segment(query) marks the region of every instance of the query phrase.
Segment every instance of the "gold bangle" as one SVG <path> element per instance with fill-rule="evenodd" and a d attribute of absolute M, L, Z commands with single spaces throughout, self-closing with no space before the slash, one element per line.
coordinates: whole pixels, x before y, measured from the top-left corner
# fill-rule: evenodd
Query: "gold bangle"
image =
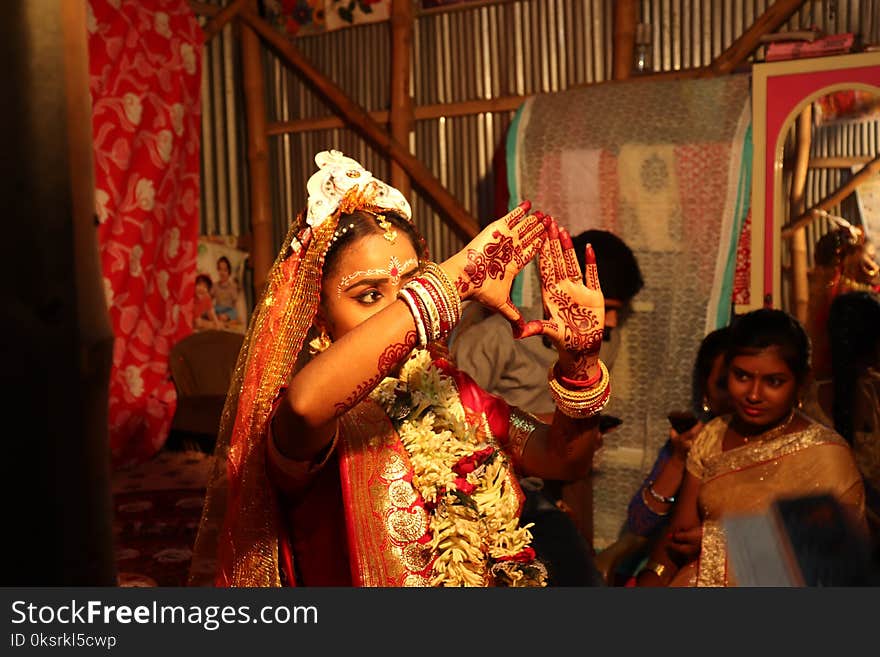
<path fill-rule="evenodd" d="M 555 365 L 551 367 L 548 373 L 548 383 L 553 396 L 572 403 L 589 402 L 594 401 L 603 396 L 610 382 L 610 375 L 608 369 L 600 359 L 598 363 L 601 372 L 601 376 L 598 382 L 593 386 L 589 388 L 580 390 L 573 390 L 565 387 L 555 378 Z"/>
<path fill-rule="evenodd" d="M 604 408 L 610 397 L 610 375 L 603 361 L 598 361 L 601 374 L 600 380 L 593 386 L 587 389 L 579 390 L 571 390 L 563 386 L 555 377 L 555 366 L 551 367 L 548 373 L 548 383 L 551 395 L 560 411 L 564 414 L 573 418 L 582 419 L 594 416 Z"/>
<path fill-rule="evenodd" d="M 648 561 L 645 565 L 642 571 L 647 571 L 652 572 L 662 579 L 663 575 L 667 568 L 666 565 L 655 561 Z"/>

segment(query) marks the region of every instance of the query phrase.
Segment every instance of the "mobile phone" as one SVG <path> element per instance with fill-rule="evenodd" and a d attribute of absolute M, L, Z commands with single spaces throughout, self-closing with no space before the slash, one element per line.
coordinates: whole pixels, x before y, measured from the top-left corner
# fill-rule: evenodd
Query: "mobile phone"
<path fill-rule="evenodd" d="M 689 430 L 697 424 L 698 419 L 691 411 L 676 411 L 669 413 L 667 417 L 671 425 L 678 434 L 683 433 Z"/>
<path fill-rule="evenodd" d="M 599 416 L 599 432 L 604 433 L 620 425 L 624 421 L 620 418 L 612 415 L 603 415 L 605 414 Z"/>

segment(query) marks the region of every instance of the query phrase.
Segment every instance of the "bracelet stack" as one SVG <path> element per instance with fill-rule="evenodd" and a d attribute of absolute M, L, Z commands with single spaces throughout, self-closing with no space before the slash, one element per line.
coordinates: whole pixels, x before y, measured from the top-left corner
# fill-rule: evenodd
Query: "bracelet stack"
<path fill-rule="evenodd" d="M 456 289 L 444 271 L 436 263 L 428 262 L 419 276 L 414 277 L 398 292 L 398 296 L 406 303 L 414 317 L 420 347 L 426 346 L 430 343 L 446 338 L 458 322 L 462 311 L 461 300 Z"/>
<path fill-rule="evenodd" d="M 559 410 L 569 417 L 580 419 L 589 418 L 599 413 L 606 405 L 610 397 L 610 375 L 604 363 L 599 359 L 600 376 L 584 382 L 592 384 L 576 389 L 563 386 L 556 374 L 556 366 L 551 367 L 548 377 L 550 392 Z M 572 385 L 572 380 L 564 379 L 568 384 Z"/>

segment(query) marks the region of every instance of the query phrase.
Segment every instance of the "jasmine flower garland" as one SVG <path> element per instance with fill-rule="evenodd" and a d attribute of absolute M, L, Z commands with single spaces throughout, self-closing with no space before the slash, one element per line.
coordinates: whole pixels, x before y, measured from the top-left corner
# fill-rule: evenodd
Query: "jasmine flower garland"
<path fill-rule="evenodd" d="M 413 485 L 421 495 L 430 518 L 431 538 L 430 547 L 434 555 L 432 586 L 546 586 L 546 569 L 535 558 L 529 526 L 519 527 L 519 498 L 509 483 L 510 462 L 491 439 L 483 437 L 469 424 L 454 381 L 433 364 L 430 354 L 424 350 L 415 350 L 403 367 L 399 379 L 385 378 L 371 394 L 371 398 L 383 406 L 395 425 L 413 468 Z"/>

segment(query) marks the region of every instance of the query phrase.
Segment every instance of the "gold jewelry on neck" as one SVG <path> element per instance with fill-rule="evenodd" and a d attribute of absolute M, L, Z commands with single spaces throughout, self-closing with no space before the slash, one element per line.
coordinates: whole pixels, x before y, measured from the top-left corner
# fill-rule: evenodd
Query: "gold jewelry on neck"
<path fill-rule="evenodd" d="M 788 426 L 792 421 L 795 415 L 796 410 L 793 407 L 787 418 L 781 423 L 773 428 L 754 436 L 742 436 L 745 445 L 755 442 L 766 442 L 779 436 L 783 435 Z"/>
<path fill-rule="evenodd" d="M 874 288 L 869 284 L 863 283 L 845 275 L 841 275 L 840 279 L 840 283 L 851 290 L 873 292 Z"/>

